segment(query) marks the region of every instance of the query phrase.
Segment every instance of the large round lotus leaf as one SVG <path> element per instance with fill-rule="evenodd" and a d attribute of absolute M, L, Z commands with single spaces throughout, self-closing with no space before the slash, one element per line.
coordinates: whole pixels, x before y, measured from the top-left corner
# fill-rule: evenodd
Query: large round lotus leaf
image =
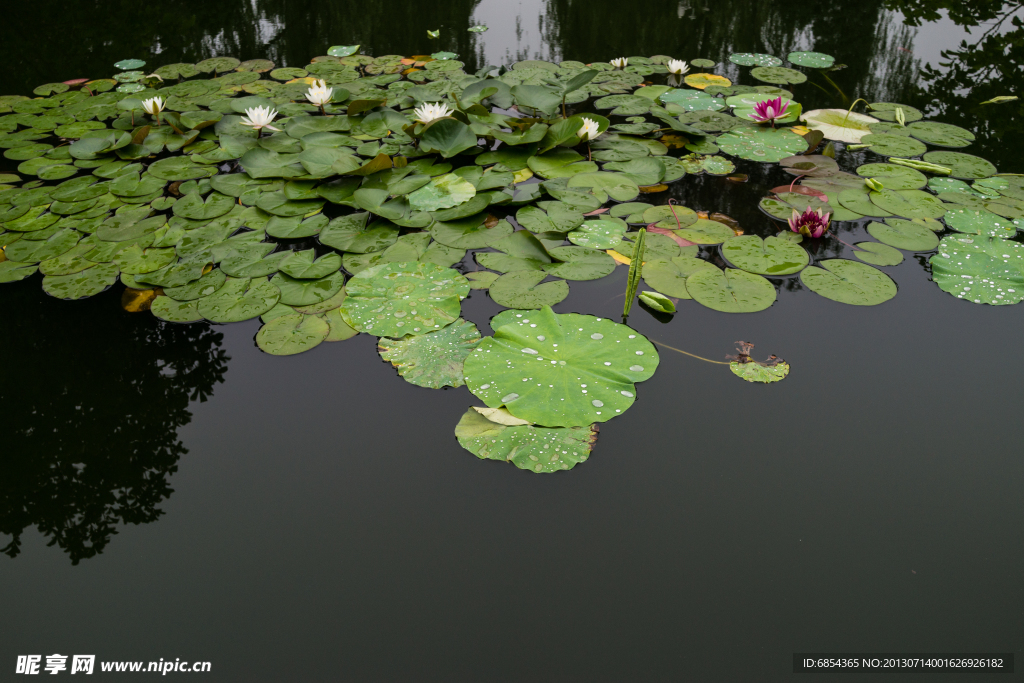
<path fill-rule="evenodd" d="M 835 60 L 833 56 L 824 53 L 803 51 L 788 53 L 787 59 L 790 63 L 810 68 L 827 69 L 834 65 Z"/>
<path fill-rule="evenodd" d="M 419 335 L 408 335 L 399 339 L 379 338 L 378 351 L 383 359 L 390 362 L 407 381 L 418 386 L 437 389 L 446 386 L 458 387 L 464 385 L 463 368 L 465 359 L 481 340 L 480 332 L 474 324 L 460 319 L 437 331 Z"/>
<path fill-rule="evenodd" d="M 210 193 L 205 202 L 200 192 L 192 192 L 177 200 L 172 208 L 174 214 L 181 217 L 196 220 L 209 220 L 228 213 L 235 205 L 235 198 L 215 192 Z"/>
<path fill-rule="evenodd" d="M 577 314 L 555 315 L 549 306 L 497 328 L 494 337 L 485 338 L 465 362 L 466 382 L 470 390 L 493 409 L 504 405 L 513 416 L 541 425 L 571 427 L 606 421 L 627 410 L 635 399 L 635 383 L 653 376 L 659 361 L 657 351 L 647 339 L 630 328 L 607 319 Z"/>
<path fill-rule="evenodd" d="M 280 290 L 264 278 L 249 279 L 230 279 L 214 293 L 198 300 L 198 313 L 212 322 L 224 323 L 238 322 L 258 317 L 273 308 L 280 298 Z"/>
<path fill-rule="evenodd" d="M 717 138 L 715 142 L 725 153 L 748 160 L 764 162 L 776 162 L 807 150 L 807 141 L 802 137 L 790 131 L 783 129 L 757 128 L 746 127 L 730 130 Z"/>
<path fill-rule="evenodd" d="M 859 242 L 854 245 L 859 249 L 853 253 L 858 259 L 866 263 L 878 266 L 896 266 L 903 262 L 904 258 L 900 251 L 887 245 L 876 242 Z"/>
<path fill-rule="evenodd" d="M 912 122 L 917 121 L 923 118 L 923 113 L 917 109 L 904 104 L 879 102 L 869 104 L 868 107 L 878 119 L 890 122 L 897 121 L 896 109 L 902 109 L 905 122 Z"/>
<path fill-rule="evenodd" d="M 277 287 L 280 291 L 280 302 L 292 306 L 308 306 L 329 299 L 338 293 L 344 283 L 344 273 L 337 271 L 330 275 L 316 279 L 299 279 L 291 277 L 283 273 L 277 273 L 271 280 L 271 284 Z"/>
<path fill-rule="evenodd" d="M 870 198 L 872 203 L 893 215 L 911 219 L 939 218 L 946 214 L 946 206 L 935 196 L 921 190 L 894 190 L 884 189 L 880 191 L 871 191 Z"/>
<path fill-rule="evenodd" d="M 936 122 L 917 121 L 907 125 L 906 130 L 914 137 L 926 143 L 934 146 L 955 148 L 969 146 L 975 139 L 974 134 L 963 128 L 953 125 Z"/>
<path fill-rule="evenodd" d="M 165 295 L 176 301 L 192 301 L 212 294 L 219 290 L 226 282 L 226 276 L 221 269 L 213 269 L 197 280 L 179 287 L 171 287 L 163 290 Z"/>
<path fill-rule="evenodd" d="M 943 219 L 948 227 L 959 232 L 975 235 L 1005 238 L 1012 238 L 1016 233 L 1016 227 L 1014 222 L 989 211 L 957 206 L 946 211 Z"/>
<path fill-rule="evenodd" d="M 541 265 L 542 269 L 549 274 L 567 280 L 583 281 L 600 279 L 612 273 L 617 265 L 611 256 L 601 250 L 578 246 L 563 246 L 547 250 L 557 262 Z"/>
<path fill-rule="evenodd" d="M 741 66 L 752 66 L 773 67 L 782 65 L 782 60 L 772 55 L 755 53 L 736 53 L 729 56 L 729 60 L 734 63 Z"/>
<path fill-rule="evenodd" d="M 850 143 L 860 143 L 862 138 L 871 133 L 869 125 L 878 122 L 877 118 L 848 111 L 844 109 L 819 109 L 802 113 L 801 120 L 805 122 L 808 128 L 821 131 L 826 139 Z"/>
<path fill-rule="evenodd" d="M 262 326 L 256 336 L 256 342 L 259 348 L 268 354 L 285 356 L 297 354 L 310 350 L 324 341 L 330 330 L 329 323 L 316 315 L 289 314 L 277 317 Z"/>
<path fill-rule="evenodd" d="M 545 272 L 530 270 L 521 270 L 502 275 L 490 285 L 489 292 L 492 299 L 498 304 L 509 308 L 524 309 L 531 309 L 554 305 L 565 299 L 569 292 L 569 285 L 563 280 L 557 280 L 541 283 L 547 276 Z"/>
<path fill-rule="evenodd" d="M 586 220 L 578 229 L 567 234 L 567 239 L 575 245 L 597 249 L 611 249 L 618 245 L 627 232 L 628 227 L 626 223 L 618 219 L 614 220 L 604 219 Z"/>
<path fill-rule="evenodd" d="M 457 271 L 430 263 L 418 262 L 383 263 L 362 271 L 352 278 L 346 288 L 347 296 L 340 309 L 346 323 L 357 330 L 379 336 L 400 337 L 410 334 L 423 334 L 442 328 L 459 318 L 462 299 L 469 294 L 469 281 Z"/>
<path fill-rule="evenodd" d="M 47 276 L 43 278 L 43 288 L 46 293 L 57 298 L 66 299 L 80 299 L 90 297 L 100 293 L 117 281 L 119 270 L 116 264 L 103 263 L 73 274 L 58 276 Z"/>
<path fill-rule="evenodd" d="M 911 137 L 889 134 L 870 133 L 861 138 L 861 143 L 870 145 L 870 150 L 883 156 L 896 157 L 913 157 L 923 154 L 927 151 L 927 147 L 923 142 Z"/>
<path fill-rule="evenodd" d="M 684 82 L 690 87 L 702 90 L 710 86 L 727 87 L 731 86 L 732 82 L 727 78 L 721 75 L 704 73 L 691 73 L 684 76 Z"/>
<path fill-rule="evenodd" d="M 868 224 L 867 231 L 873 237 L 883 243 L 896 248 L 911 251 L 932 251 L 939 245 L 939 239 L 935 233 L 921 224 L 896 218 L 890 218 L 884 223 L 873 222 Z"/>
<path fill-rule="evenodd" d="M 941 290 L 972 302 L 999 305 L 1014 304 L 1024 300 L 1024 245 L 997 237 L 950 235 L 942 239 L 937 253 L 931 257 L 932 277 Z"/>
<path fill-rule="evenodd" d="M 488 227 L 486 214 L 482 213 L 467 218 L 446 222 L 436 221 L 430 227 L 429 231 L 434 240 L 445 246 L 457 249 L 476 249 L 486 247 L 507 237 L 513 233 L 514 229 L 508 221 L 502 220 L 492 227 Z"/>
<path fill-rule="evenodd" d="M 997 172 L 996 167 L 983 158 L 959 152 L 933 151 L 924 155 L 923 160 L 927 162 L 951 168 L 951 177 L 962 179 L 975 179 L 988 178 Z"/>
<path fill-rule="evenodd" d="M 628 176 L 622 173 L 599 172 L 578 174 L 570 178 L 567 187 L 572 188 L 588 188 L 602 202 L 606 202 L 610 198 L 620 202 L 626 202 L 631 201 L 637 197 L 639 193 L 638 185 Z"/>
<path fill-rule="evenodd" d="M 801 246 L 786 239 L 770 236 L 763 240 L 755 235 L 734 236 L 722 244 L 722 254 L 732 265 L 748 272 L 763 275 L 789 275 L 801 271 L 809 262 L 809 256 Z"/>
<path fill-rule="evenodd" d="M 760 81 L 779 85 L 786 84 L 797 84 L 805 82 L 807 79 L 806 75 L 798 71 L 780 66 L 761 66 L 751 70 L 751 76 Z"/>
<path fill-rule="evenodd" d="M 736 269 L 727 269 L 723 270 L 701 269 L 687 279 L 686 287 L 691 297 L 699 303 L 709 308 L 728 313 L 740 313 L 755 312 L 767 309 L 773 304 L 776 298 L 776 290 L 768 280 L 761 276 Z"/>
<path fill-rule="evenodd" d="M 342 251 L 357 253 L 368 253 L 382 251 L 396 242 L 399 234 L 399 228 L 387 221 L 377 221 L 367 226 L 368 213 L 362 212 L 336 218 L 319 234 L 319 241 L 323 244 Z"/>
<path fill-rule="evenodd" d="M 38 270 L 38 265 L 34 263 L 26 263 L 7 260 L 0 262 L 0 283 L 6 283 L 18 281 L 26 278 L 34 274 Z"/>
<path fill-rule="evenodd" d="M 413 210 L 430 212 L 457 206 L 472 199 L 476 194 L 476 190 L 473 184 L 453 173 L 431 178 L 429 183 L 421 187 L 408 195 L 409 204 Z"/>
<path fill-rule="evenodd" d="M 720 244 L 736 236 L 736 232 L 728 226 L 720 222 L 708 219 L 698 219 L 689 227 L 679 230 L 674 230 L 675 234 L 684 239 L 697 244 L 707 245 Z"/>
<path fill-rule="evenodd" d="M 810 289 L 820 295 L 839 302 L 854 305 L 875 305 L 880 304 L 894 297 L 898 291 L 896 285 L 885 273 L 865 264 L 843 259 L 829 259 L 818 262 L 821 267 L 809 266 L 800 275 L 801 282 Z"/>
<path fill-rule="evenodd" d="M 884 163 L 871 163 L 859 166 L 856 171 L 861 177 L 872 178 L 881 182 L 885 189 L 894 190 L 901 190 L 922 189 L 928 182 L 928 178 L 922 173 L 914 169 L 894 164 Z"/>
<path fill-rule="evenodd" d="M 539 473 L 549 473 L 571 469 L 577 464 L 587 460 L 597 436 L 597 431 L 591 427 L 549 428 L 524 424 L 502 409 L 496 409 L 505 423 L 492 421 L 483 415 L 482 411 L 491 411 L 491 409 L 471 409 L 465 413 L 456 427 L 455 434 L 461 446 L 481 459 L 489 459 L 512 463 L 518 468 Z"/>
<path fill-rule="evenodd" d="M 692 299 L 686 287 L 686 278 L 701 270 L 708 269 L 718 270 L 716 266 L 708 262 L 690 255 L 684 255 L 668 259 L 653 259 L 645 262 L 642 271 L 643 280 L 651 288 L 667 296 L 682 299 Z"/>

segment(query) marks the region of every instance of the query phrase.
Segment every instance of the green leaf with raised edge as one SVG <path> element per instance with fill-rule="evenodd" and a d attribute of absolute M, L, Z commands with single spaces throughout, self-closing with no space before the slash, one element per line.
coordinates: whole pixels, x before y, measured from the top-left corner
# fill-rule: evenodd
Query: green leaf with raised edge
<path fill-rule="evenodd" d="M 315 249 L 291 252 L 279 265 L 279 270 L 286 275 L 298 279 L 318 279 L 326 277 L 338 271 L 342 265 L 342 257 L 336 253 L 330 253 L 317 258 Z"/>
<path fill-rule="evenodd" d="M 492 299 L 498 304 L 509 308 L 530 309 L 554 305 L 565 299 L 569 292 L 569 285 L 563 280 L 557 280 L 541 283 L 547 277 L 547 273 L 531 270 L 524 270 L 507 273 L 498 278 L 490 285 L 489 292 Z"/>
<path fill-rule="evenodd" d="M 893 298 L 897 292 L 897 286 L 888 275 L 871 266 L 844 259 L 827 259 L 805 269 L 800 276 L 801 282 L 811 290 L 822 296 L 845 304 L 866 306 L 880 304 Z"/>
<path fill-rule="evenodd" d="M 512 463 L 518 468 L 538 473 L 550 473 L 572 469 L 576 465 L 587 460 L 597 436 L 597 431 L 591 427 L 551 428 L 528 425 L 507 425 L 492 421 L 472 407 L 465 413 L 456 427 L 455 434 L 461 446 L 481 459 L 488 459 Z"/>
<path fill-rule="evenodd" d="M 639 195 L 639 186 L 628 176 L 621 173 L 598 172 L 596 173 L 585 173 L 572 176 L 567 183 L 568 188 L 588 188 L 602 203 L 608 201 L 609 197 L 615 201 L 624 202 L 632 201 Z"/>
<path fill-rule="evenodd" d="M 510 223 L 504 220 L 499 221 L 494 227 L 488 228 L 485 223 L 486 215 L 482 213 L 470 217 L 448 222 L 437 221 L 430 226 L 429 232 L 434 239 L 443 245 L 458 249 L 476 249 L 486 247 L 512 234 L 514 230 Z"/>
<path fill-rule="evenodd" d="M 797 51 L 788 54 L 787 59 L 790 63 L 810 68 L 825 69 L 832 67 L 835 61 L 834 57 L 824 53 L 804 51 Z"/>
<path fill-rule="evenodd" d="M 356 330 L 379 336 L 400 337 L 410 334 L 423 334 L 442 328 L 459 318 L 462 299 L 469 294 L 469 281 L 455 270 L 424 262 L 400 262 L 382 264 L 368 268 L 353 276 L 346 288 L 348 296 L 340 309 L 346 323 Z"/>
<path fill-rule="evenodd" d="M 990 211 L 974 209 L 953 205 L 943 214 L 943 219 L 948 227 L 959 232 L 975 235 L 1005 238 L 1012 238 L 1016 233 L 1016 226 L 1013 221 L 1004 218 Z"/>
<path fill-rule="evenodd" d="M 583 281 L 600 279 L 612 273 L 616 267 L 616 263 L 612 257 L 602 251 L 590 248 L 578 246 L 564 246 L 548 250 L 551 256 L 556 259 L 555 263 L 541 265 L 542 269 L 549 274 L 567 280 Z"/>
<path fill-rule="evenodd" d="M 917 252 L 934 250 L 939 245 L 939 239 L 933 231 L 917 222 L 896 218 L 888 218 L 885 223 L 872 222 L 868 224 L 867 230 L 870 235 L 884 244 L 900 249 Z"/>
<path fill-rule="evenodd" d="M 205 318 L 213 322 L 223 323 L 243 321 L 258 317 L 272 308 L 280 298 L 280 290 L 268 281 L 262 278 L 251 279 L 244 278 L 229 280 L 213 294 L 198 299 L 198 312 Z"/>
<path fill-rule="evenodd" d="M 115 283 L 118 278 L 119 270 L 116 264 L 105 263 L 94 266 L 73 274 L 58 276 L 47 276 L 43 278 L 43 290 L 52 297 L 71 300 L 90 297 L 100 293 Z"/>
<path fill-rule="evenodd" d="M 911 219 L 940 218 L 946 213 L 946 206 L 935 196 L 921 190 L 894 190 L 884 189 L 880 191 L 872 191 L 869 196 L 873 204 L 892 215 Z"/>
<path fill-rule="evenodd" d="M 269 354 L 282 356 L 298 354 L 312 349 L 325 340 L 330 330 L 329 323 L 316 315 L 289 314 L 274 318 L 262 326 L 256 336 L 257 347 Z"/>
<path fill-rule="evenodd" d="M 578 229 L 568 233 L 567 239 L 575 245 L 597 249 L 611 249 L 620 243 L 627 231 L 628 227 L 626 223 L 620 219 L 599 218 L 584 221 Z"/>
<path fill-rule="evenodd" d="M 644 291 L 639 293 L 638 298 L 639 302 L 661 313 L 675 313 L 676 309 L 674 304 L 671 299 L 664 295 L 655 291 Z"/>
<path fill-rule="evenodd" d="M 367 226 L 368 212 L 350 214 L 333 219 L 320 233 L 319 241 L 323 244 L 342 251 L 357 253 L 368 253 L 382 251 L 396 242 L 399 234 L 398 227 L 387 221 L 377 221 Z"/>
<path fill-rule="evenodd" d="M 772 365 L 759 363 L 751 360 L 743 363 L 736 361 L 730 362 L 730 368 L 733 373 L 748 382 L 769 383 L 780 381 L 786 377 L 790 370 L 789 364 L 784 361 L 779 361 Z"/>
<path fill-rule="evenodd" d="M 744 159 L 762 162 L 776 162 L 807 150 L 807 141 L 802 137 L 788 130 L 752 127 L 742 127 L 728 131 L 716 138 L 715 143 L 726 153 Z"/>
<path fill-rule="evenodd" d="M 997 237 L 960 235 L 954 234 L 943 238 L 936 254 L 931 257 L 932 278 L 942 290 L 959 298 L 978 304 L 1005 305 L 1018 303 L 1024 299 L 1024 245 Z"/>
<path fill-rule="evenodd" d="M 957 148 L 969 146 L 975 139 L 974 134 L 967 130 L 958 126 L 938 122 L 922 121 L 917 121 L 907 124 L 906 129 L 911 136 L 925 143 L 940 147 Z"/>
<path fill-rule="evenodd" d="M 298 279 L 279 272 L 269 282 L 280 290 L 280 301 L 286 305 L 297 306 L 306 306 L 327 300 L 337 294 L 344 283 L 344 273 L 337 271 L 329 275 L 316 279 Z"/>
<path fill-rule="evenodd" d="M 700 304 L 718 311 L 730 313 L 744 313 L 761 311 L 770 307 L 776 299 L 776 290 L 768 280 L 761 276 L 736 269 L 727 269 L 723 270 L 701 269 L 687 278 L 686 287 L 691 297 Z"/>
<path fill-rule="evenodd" d="M 658 353 L 650 342 L 630 328 L 607 319 L 575 314 L 556 315 L 548 306 L 497 327 L 494 337 L 486 338 L 465 362 L 466 382 L 470 390 L 493 409 L 504 405 L 513 416 L 541 425 L 571 427 L 606 421 L 628 409 L 635 399 L 635 383 L 651 378 L 658 366 Z"/>
<path fill-rule="evenodd" d="M 692 299 L 686 287 L 686 279 L 691 275 L 701 270 L 710 269 L 719 270 L 713 264 L 695 257 L 692 252 L 669 259 L 653 259 L 645 262 L 642 272 L 643 281 L 650 287 L 665 295 L 679 299 Z M 696 250 L 696 246 L 690 248 Z"/>
<path fill-rule="evenodd" d="M 900 251 L 890 246 L 875 242 L 860 242 L 853 245 L 859 248 L 853 253 L 858 259 L 866 263 L 878 266 L 896 266 L 903 262 L 904 258 Z"/>
<path fill-rule="evenodd" d="M 438 389 L 444 386 L 458 387 L 464 385 L 463 368 L 465 359 L 481 340 L 480 332 L 474 324 L 461 318 L 441 329 L 426 334 L 408 335 L 399 339 L 379 338 L 378 350 L 382 358 L 392 364 L 403 378 L 414 385 Z"/>
<path fill-rule="evenodd" d="M 790 275 L 798 272 L 808 265 L 809 257 L 806 251 L 798 244 L 772 236 L 762 239 L 755 235 L 743 235 L 729 238 L 722 245 L 722 253 L 726 260 L 734 266 L 751 273 L 770 276 Z"/>
<path fill-rule="evenodd" d="M 409 194 L 408 199 L 410 205 L 414 210 L 431 212 L 458 206 L 474 198 L 476 190 L 473 184 L 453 173 L 431 178 L 429 183 Z"/>
<path fill-rule="evenodd" d="M 951 170 L 950 176 L 959 179 L 978 179 L 987 178 L 995 174 L 997 170 L 995 166 L 983 158 L 959 152 L 933 151 L 924 155 L 922 159 L 926 162 L 950 168 Z"/>

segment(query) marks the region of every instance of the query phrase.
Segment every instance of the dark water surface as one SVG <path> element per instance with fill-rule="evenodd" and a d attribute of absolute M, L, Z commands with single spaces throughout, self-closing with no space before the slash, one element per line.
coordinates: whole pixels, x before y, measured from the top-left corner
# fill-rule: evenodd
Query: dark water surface
<path fill-rule="evenodd" d="M 760 314 L 728 315 L 686 301 L 666 324 L 636 306 L 629 323 L 653 340 L 718 360 L 741 338 L 792 363 L 790 378 L 769 387 L 740 382 L 725 368 L 665 350 L 655 378 L 639 386 L 635 408 L 603 426 L 592 458 L 569 473 L 543 477 L 475 458 L 455 442 L 453 428 L 474 398 L 463 388 L 436 392 L 409 385 L 376 355 L 374 338 L 364 335 L 287 359 L 262 354 L 252 342 L 259 323 L 177 326 L 120 309 L 121 285 L 93 299 L 69 303 L 45 296 L 38 277 L 1 287 L 0 545 L 13 557 L 0 558 L 0 680 L 13 679 L 18 654 L 95 654 L 99 660 L 210 660 L 208 681 L 788 681 L 793 652 L 1017 652 L 1024 646 L 1024 450 L 1021 445 L 1023 307 L 973 306 L 944 293 L 929 279 L 926 255 L 886 270 L 900 286 L 896 299 L 876 307 L 843 306 L 783 280 L 777 304 Z M 651 2 L 635 7 L 605 0 L 314 2 L 61 3 L 43 0 L 11 7 L 0 27 L 0 91 L 20 95 L 43 82 L 110 75 L 113 61 L 138 56 L 153 66 L 226 54 L 300 66 L 333 44 L 361 43 L 370 54 L 458 51 L 472 68 L 526 58 L 595 60 L 633 54 L 724 59 L 732 52 L 824 51 L 849 66 L 796 91 L 805 108 L 848 105 L 855 97 L 908 103 L 979 134 L 971 149 L 1007 172 L 1024 172 L 1020 106 L 979 106 L 992 96 L 1021 93 L 1024 43 L 1009 8 L 986 2 Z M 776 227 L 755 205 L 765 190 L 790 179 L 777 167 L 738 162 L 751 183 L 687 177 L 671 191 L 687 207 L 730 214 L 751 233 L 770 234 Z M 625 272 L 572 286 L 572 294 L 555 311 L 620 315 Z M 462 309 L 482 330 L 499 307 L 475 291 Z M 847 170 L 876 157 L 847 151 L 840 159 Z M 974 680 L 975 674 L 941 674 L 928 680 Z M 464 29 L 478 22 L 492 27 L 477 38 Z M 850 674 L 817 674 L 806 680 L 847 680 Z M 442 40 L 428 44 L 424 29 L 442 28 Z M 851 243 L 868 237 L 857 227 L 842 236 Z"/>

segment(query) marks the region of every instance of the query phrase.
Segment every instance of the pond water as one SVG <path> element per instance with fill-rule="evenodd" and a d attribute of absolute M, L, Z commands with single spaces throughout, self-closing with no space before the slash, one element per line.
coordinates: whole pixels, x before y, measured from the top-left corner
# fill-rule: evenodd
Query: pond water
<path fill-rule="evenodd" d="M 63 301 L 44 294 L 39 275 L 1 286 L 4 432 L 0 477 L 0 578 L 0 673 L 10 677 L 18 654 L 94 654 L 102 661 L 210 661 L 208 680 L 580 680 L 789 680 L 794 652 L 1019 652 L 1024 638 L 1020 412 L 1024 382 L 1009 353 L 1024 335 L 1022 307 L 974 305 L 941 291 L 931 279 L 927 252 L 886 269 L 899 295 L 879 306 L 845 306 L 786 279 L 773 306 L 758 313 L 726 314 L 684 300 L 670 319 L 635 304 L 628 324 L 652 340 L 718 361 L 747 339 L 761 358 L 776 353 L 793 366 L 787 379 L 771 386 L 741 382 L 726 368 L 663 349 L 657 375 L 639 385 L 633 410 L 603 425 L 591 459 L 570 471 L 544 477 L 471 456 L 452 435 L 473 397 L 465 387 L 440 391 L 412 386 L 377 356 L 375 338 L 365 334 L 288 358 L 264 354 L 253 342 L 260 323 L 172 325 L 121 309 L 121 284 L 89 300 Z M 40 83 L 113 75 L 113 62 L 133 56 L 155 66 L 227 54 L 301 67 L 332 45 L 361 44 L 368 55 L 458 52 L 467 72 L 524 59 L 598 61 L 630 54 L 709 58 L 735 82 L 754 82 L 728 55 L 816 50 L 847 66 L 796 87 L 803 108 L 848 107 L 855 98 L 904 103 L 977 134 L 967 149 L 1006 172 L 1024 172 L 1020 103 L 980 105 L 1024 86 L 1015 6 L 867 0 L 852 7 L 816 1 L 795 4 L 656 0 L 637 11 L 612 2 L 457 0 L 439 4 L 272 1 L 129 6 L 41 1 L 14 8 L 0 27 L 6 59 L 0 93 L 27 94 Z M 774 235 L 779 225 L 757 208 L 768 189 L 793 180 L 777 166 L 734 160 L 746 184 L 706 175 L 687 177 L 648 201 L 728 214 L 749 234 Z M 577 283 L 554 311 L 621 317 L 626 268 L 607 278 Z M 474 290 L 461 309 L 484 332 L 501 306 Z M 881 158 L 862 149 L 837 156 L 845 171 Z M 863 223 L 843 223 L 839 235 L 848 244 L 869 239 Z M 852 258 L 852 250 L 833 240 L 815 255 Z"/>

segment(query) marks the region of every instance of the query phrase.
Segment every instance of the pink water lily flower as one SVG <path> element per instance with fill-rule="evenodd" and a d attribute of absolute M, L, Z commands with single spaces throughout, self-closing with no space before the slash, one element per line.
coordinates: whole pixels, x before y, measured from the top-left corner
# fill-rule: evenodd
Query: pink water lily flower
<path fill-rule="evenodd" d="M 755 104 L 754 111 L 748 116 L 759 123 L 771 122 L 774 128 L 775 120 L 785 116 L 789 105 L 788 101 L 784 103 L 781 96 L 774 99 L 761 101 Z"/>
<path fill-rule="evenodd" d="M 792 231 L 806 236 L 812 238 L 819 238 L 828 230 L 830 219 L 830 213 L 822 213 L 821 209 L 812 209 L 809 207 L 801 214 L 794 209 L 792 217 L 788 219 L 789 226 Z"/>

